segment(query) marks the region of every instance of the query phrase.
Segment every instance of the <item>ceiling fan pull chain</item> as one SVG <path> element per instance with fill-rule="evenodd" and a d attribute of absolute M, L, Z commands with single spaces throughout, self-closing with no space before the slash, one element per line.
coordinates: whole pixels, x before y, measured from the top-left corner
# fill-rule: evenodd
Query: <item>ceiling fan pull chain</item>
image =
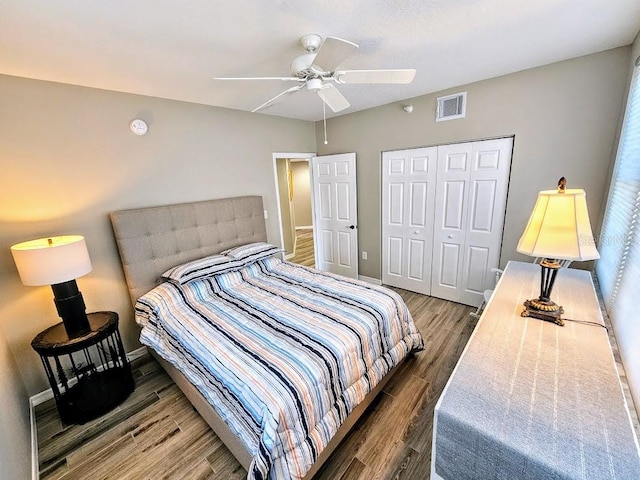
<path fill-rule="evenodd" d="M 324 134 L 324 144 L 327 145 L 328 143 L 327 139 L 326 120 L 326 105 L 324 101 L 322 102 L 323 110 L 323 114 Z"/>

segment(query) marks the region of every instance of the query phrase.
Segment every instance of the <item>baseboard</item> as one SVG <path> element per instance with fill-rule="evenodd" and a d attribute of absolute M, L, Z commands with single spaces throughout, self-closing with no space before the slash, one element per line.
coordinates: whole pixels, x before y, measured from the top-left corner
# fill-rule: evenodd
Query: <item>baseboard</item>
<path fill-rule="evenodd" d="M 284 258 L 286 260 L 288 260 L 294 257 L 295 255 L 295 251 L 294 253 L 286 254 Z"/>
<path fill-rule="evenodd" d="M 297 226 L 296 225 L 295 230 L 304 230 L 313 229 L 313 226 L 311 225 L 307 225 L 309 226 Z"/>
<path fill-rule="evenodd" d="M 32 480 L 39 480 L 39 459 L 38 454 L 37 435 L 37 431 L 35 415 L 35 406 L 32 402 L 32 396 L 29 400 L 30 419 L 31 441 L 31 462 Z"/>
<path fill-rule="evenodd" d="M 145 345 L 126 354 L 127 359 L 131 362 L 132 361 L 136 360 L 147 354 L 148 350 L 148 349 Z"/>
<path fill-rule="evenodd" d="M 362 276 L 364 275 L 359 275 L 358 278 L 360 280 L 370 283 L 378 285 L 382 285 L 382 284 L 381 280 L 372 277 Z"/>

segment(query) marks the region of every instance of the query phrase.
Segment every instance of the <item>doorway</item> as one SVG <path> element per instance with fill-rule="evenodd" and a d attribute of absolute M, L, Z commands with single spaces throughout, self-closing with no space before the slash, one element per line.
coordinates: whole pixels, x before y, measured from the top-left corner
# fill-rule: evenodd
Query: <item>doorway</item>
<path fill-rule="evenodd" d="M 274 154 L 274 168 L 277 193 L 279 220 L 282 246 L 285 250 L 285 259 L 294 263 L 312 267 L 316 267 L 313 213 L 313 197 L 311 181 L 311 160 L 315 155 L 311 153 L 298 154 L 290 153 L 286 154 Z"/>
<path fill-rule="evenodd" d="M 276 187 L 281 243 L 286 252 L 285 260 L 296 259 L 296 232 L 301 232 L 298 241 L 307 246 L 299 250 L 304 262 L 310 264 L 310 244 L 313 244 L 313 265 L 320 270 L 358 279 L 357 197 L 356 170 L 356 155 L 352 152 L 348 153 L 319 156 L 309 153 L 298 154 L 274 153 L 274 178 Z M 299 203 L 300 211 L 296 220 L 296 203 Z M 299 202 L 294 203 L 297 193 L 301 193 Z M 299 172 L 300 183 L 295 182 Z M 309 186 L 304 185 L 308 180 Z"/>

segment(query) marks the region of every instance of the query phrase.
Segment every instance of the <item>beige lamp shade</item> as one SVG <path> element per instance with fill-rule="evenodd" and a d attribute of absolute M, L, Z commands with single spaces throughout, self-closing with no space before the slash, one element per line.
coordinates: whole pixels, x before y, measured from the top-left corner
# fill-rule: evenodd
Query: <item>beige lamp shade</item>
<path fill-rule="evenodd" d="M 563 193 L 553 190 L 539 192 L 537 200 L 526 228 L 517 246 L 517 251 L 530 256 L 562 260 L 580 261 L 598 259 L 599 255 L 594 241 L 587 208 L 585 191 L 581 189 L 567 189 Z"/>
<path fill-rule="evenodd" d="M 29 286 L 52 285 L 75 279 L 90 272 L 92 268 L 84 237 L 79 235 L 67 235 L 39 239 L 20 243 L 12 246 L 11 251 L 21 279 L 22 283 Z"/>

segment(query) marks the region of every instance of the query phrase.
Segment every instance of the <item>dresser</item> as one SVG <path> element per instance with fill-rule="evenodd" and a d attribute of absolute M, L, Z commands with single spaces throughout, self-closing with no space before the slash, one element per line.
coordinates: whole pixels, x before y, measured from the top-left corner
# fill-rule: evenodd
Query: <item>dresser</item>
<path fill-rule="evenodd" d="M 562 269 L 558 274 L 552 296 L 554 301 L 564 307 L 565 327 L 520 315 L 524 300 L 538 296 L 540 285 L 540 267 L 534 264 L 509 262 L 435 408 L 431 479 L 520 479 L 640 479 L 640 460 L 639 449 L 590 274 L 582 270 Z"/>

